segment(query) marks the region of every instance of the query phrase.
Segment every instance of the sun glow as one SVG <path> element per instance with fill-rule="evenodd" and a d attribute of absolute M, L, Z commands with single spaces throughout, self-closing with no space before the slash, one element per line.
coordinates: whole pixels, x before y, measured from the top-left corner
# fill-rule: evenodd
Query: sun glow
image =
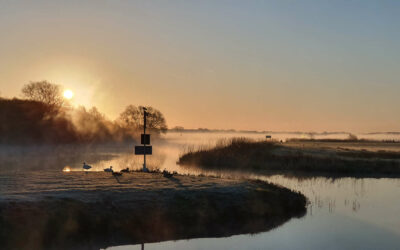
<path fill-rule="evenodd" d="M 63 172 L 70 172 L 71 170 L 72 169 L 68 166 L 66 166 L 63 168 Z"/>
<path fill-rule="evenodd" d="M 72 99 L 74 95 L 74 93 L 70 90 L 68 89 L 64 91 L 63 94 L 64 98 L 68 99 Z"/>

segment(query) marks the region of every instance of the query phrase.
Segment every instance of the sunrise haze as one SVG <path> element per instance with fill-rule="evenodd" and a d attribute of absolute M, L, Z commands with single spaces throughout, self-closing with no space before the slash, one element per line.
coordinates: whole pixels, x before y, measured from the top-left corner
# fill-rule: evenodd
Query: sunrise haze
<path fill-rule="evenodd" d="M 400 2 L 395 1 L 143 1 L 21 1 L 0 1 L 0 96 L 5 97 L 21 97 L 21 87 L 31 81 L 47 80 L 73 92 L 70 99 L 74 105 L 95 106 L 113 120 L 129 105 L 151 105 L 163 112 L 170 128 L 178 125 L 187 128 L 204 128 L 291 131 L 352 131 L 361 132 L 384 131 L 399 131 L 400 81 L 399 69 L 400 63 Z"/>

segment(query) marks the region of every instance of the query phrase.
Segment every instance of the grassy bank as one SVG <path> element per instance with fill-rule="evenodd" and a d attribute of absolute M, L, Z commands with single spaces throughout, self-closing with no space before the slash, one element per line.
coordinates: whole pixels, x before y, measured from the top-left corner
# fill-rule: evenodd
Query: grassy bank
<path fill-rule="evenodd" d="M 359 176 L 374 176 L 378 177 L 387 176 L 400 176 L 400 152 L 396 151 L 367 151 L 362 149 L 356 150 L 346 148 L 346 143 L 352 143 L 352 147 L 357 142 L 345 140 L 335 140 L 332 148 L 332 141 L 325 141 L 311 140 L 305 141 L 299 140 L 286 143 L 282 143 L 262 141 L 253 141 L 239 138 L 217 144 L 216 148 L 194 150 L 187 152 L 181 156 L 178 163 L 181 165 L 191 166 L 195 166 L 207 169 L 236 170 L 253 171 L 262 171 L 265 173 L 301 174 Z M 363 143 L 371 143 L 371 141 L 365 142 L 358 142 L 357 146 L 361 148 Z M 385 142 L 374 142 L 376 145 L 380 143 L 385 144 Z"/>
<path fill-rule="evenodd" d="M 182 176 L 178 175 L 171 178 L 165 178 L 160 174 L 133 173 L 122 176 L 119 184 L 103 173 L 88 173 L 85 178 L 101 179 L 95 190 L 74 188 L 60 192 L 41 190 L 29 196 L 29 200 L 25 200 L 26 195 L 5 194 L 0 202 L 0 249 L 97 249 L 108 246 L 201 237 L 219 237 L 245 233 L 254 233 L 268 230 L 281 224 L 293 217 L 302 216 L 306 210 L 306 198 L 302 195 L 274 185 L 259 181 L 233 180 L 208 177 Z M 66 176 L 70 179 L 69 186 L 76 175 L 78 185 L 79 172 Z"/>

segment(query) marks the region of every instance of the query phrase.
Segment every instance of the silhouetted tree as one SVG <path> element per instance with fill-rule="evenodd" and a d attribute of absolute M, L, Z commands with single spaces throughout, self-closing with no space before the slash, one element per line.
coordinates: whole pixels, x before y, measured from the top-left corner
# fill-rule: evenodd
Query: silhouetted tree
<path fill-rule="evenodd" d="M 76 142 L 78 138 L 74 127 L 71 121 L 57 112 L 52 111 L 53 108 L 43 102 L 40 102 L 32 100 L 8 99 L 0 98 L 0 143 L 8 143 L 15 144 L 22 143 L 65 143 Z"/>
<path fill-rule="evenodd" d="M 120 115 L 119 119 L 118 119 L 121 125 L 126 128 L 133 129 L 143 129 L 143 106 L 139 106 L 137 107 L 133 105 L 129 105 Z M 158 110 L 150 106 L 146 106 L 147 110 L 147 126 L 150 130 L 154 130 L 158 132 L 162 132 L 165 133 L 167 129 L 166 121 L 163 114 Z"/>
<path fill-rule="evenodd" d="M 99 141 L 97 142 L 111 140 L 113 139 L 113 134 L 114 126 L 111 121 L 107 120 L 105 116 L 101 113 L 100 113 L 96 107 L 93 107 L 87 111 L 85 107 L 81 106 L 74 111 L 73 122 L 80 136 L 82 141 L 91 141 L 89 142 Z"/>
<path fill-rule="evenodd" d="M 42 102 L 54 108 L 59 108 L 63 105 L 65 101 L 62 95 L 61 91 L 60 86 L 46 81 L 41 81 L 39 82 L 31 82 L 23 86 L 22 91 L 23 96 L 31 100 Z"/>

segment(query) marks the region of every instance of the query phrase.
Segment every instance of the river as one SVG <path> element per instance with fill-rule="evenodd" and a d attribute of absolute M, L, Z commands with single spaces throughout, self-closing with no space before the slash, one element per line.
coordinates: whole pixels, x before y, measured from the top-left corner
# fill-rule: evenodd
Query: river
<path fill-rule="evenodd" d="M 279 176 L 250 176 L 254 178 L 264 179 L 302 193 L 309 199 L 307 215 L 299 219 L 293 219 L 281 226 L 273 230 L 256 234 L 248 234 L 222 238 L 204 238 L 144 244 L 144 249 L 262 249 L 353 249 L 400 249 L 400 179 L 378 178 L 340 178 L 334 179 L 321 177 L 296 179 Z M 190 148 L 202 147 L 212 147 L 220 139 L 232 137 L 248 137 L 256 139 L 265 138 L 264 134 L 210 133 L 168 133 L 165 138 L 165 142 L 159 145 L 160 149 L 154 148 L 155 152 L 160 151 L 165 156 L 159 168 L 185 173 L 192 172 L 175 164 L 179 154 Z M 383 135 L 358 135 L 359 138 L 388 139 L 399 139 L 398 137 Z M 112 250 L 135 249 L 142 249 L 141 245 L 108 247 Z M 293 134 L 278 134 L 273 136 L 279 140 L 294 137 Z M 333 136 L 337 138 L 345 138 L 345 134 Z M 135 164 L 141 164 L 139 159 Z M 324 138 L 333 138 L 328 135 Z"/>

